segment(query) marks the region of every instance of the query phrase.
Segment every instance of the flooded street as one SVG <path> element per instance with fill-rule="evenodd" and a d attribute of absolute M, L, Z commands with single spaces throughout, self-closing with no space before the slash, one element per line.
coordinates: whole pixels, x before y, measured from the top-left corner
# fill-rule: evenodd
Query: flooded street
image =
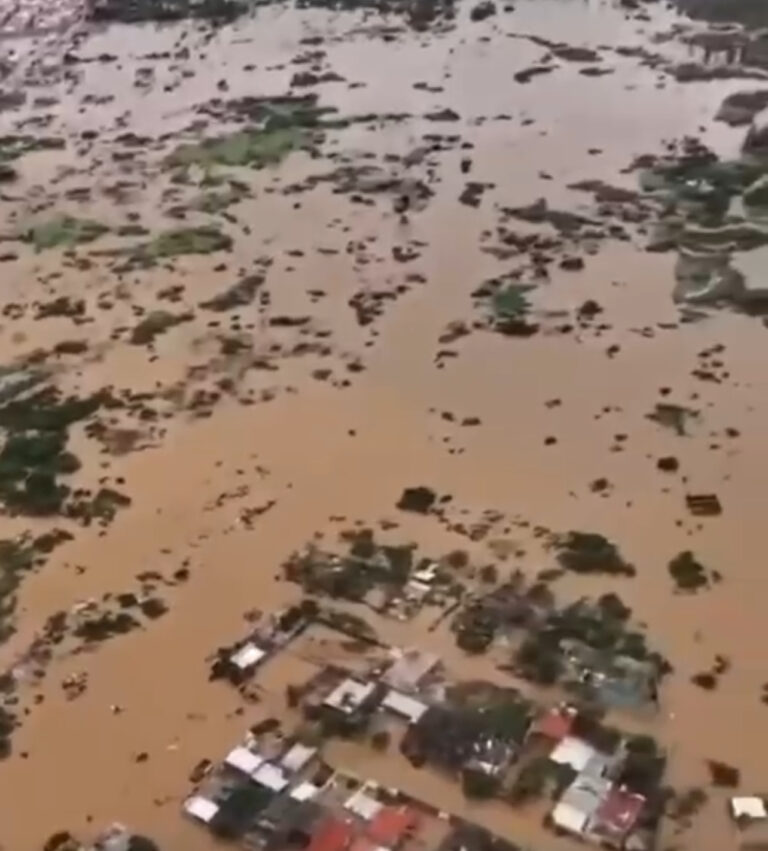
<path fill-rule="evenodd" d="M 673 298 L 684 243 L 645 250 L 673 201 L 641 193 L 638 157 L 673 157 L 672 144 L 692 136 L 723 163 L 740 156 L 748 126 L 714 121 L 726 96 L 764 86 L 768 70 L 681 82 L 675 68 L 704 58 L 686 35 L 705 27 L 660 4 L 518 0 L 477 21 L 469 3 L 437 7 L 436 17 L 414 28 L 418 3 L 379 8 L 259 5 L 221 25 L 202 20 L 110 22 L 73 3 L 53 12 L 2 3 L 0 123 L 1 232 L 0 423 L 5 436 L 44 432 L 46 417 L 11 407 L 18 379 L 93 403 L 91 414 L 67 420 L 66 445 L 78 468 L 54 465 L 56 509 L 39 509 L 47 484 L 21 483 L 10 461 L 0 457 L 3 540 L 65 528 L 73 535 L 0 593 L 0 669 L 12 675 L 5 705 L 15 718 L 10 753 L 0 764 L 0 850 L 38 851 L 58 829 L 84 835 L 116 820 L 154 838 L 162 849 L 212 850 L 219 844 L 180 814 L 194 764 L 225 753 L 248 725 L 285 714 L 284 687 L 305 677 L 307 662 L 289 655 L 268 661 L 258 704 L 208 676 L 210 654 L 246 631 L 246 612 L 277 610 L 302 598 L 280 566 L 315 536 L 329 544 L 357 521 L 436 555 L 460 548 L 494 562 L 493 537 L 512 543 L 499 573 L 518 568 L 532 579 L 556 563 L 540 531 L 589 530 L 616 542 L 635 576 L 565 574 L 552 583 L 559 600 L 616 592 L 674 670 L 662 683 L 658 715 L 640 722 L 615 712 L 614 724 L 652 733 L 668 753 L 667 783 L 678 790 L 709 786 L 708 759 L 738 767 L 742 794 L 768 791 L 763 741 L 768 723 L 764 556 L 768 390 L 765 305 L 728 298 L 707 304 Z M 355 741 L 334 741 L 327 759 L 482 824 L 527 849 L 568 849 L 573 841 L 545 833 L 541 813 L 519 815 L 500 803 L 466 803 L 459 786 L 390 752 L 375 755 Z M 54 615 L 135 589 L 154 571 L 169 611 L 126 634 L 89 644 L 64 638 L 42 658 L 30 654 Z M 448 621 L 432 629 L 427 615 L 406 623 L 365 612 L 382 643 L 435 650 L 454 679 L 516 683 L 489 658 L 469 656 L 457 647 Z M 742 847 L 743 837 L 726 814 L 727 789 L 707 788 L 709 800 L 687 830 L 665 820 L 660 847 L 717 851 Z M 687 550 L 722 578 L 696 594 L 676 591 L 667 564 Z M 129 498 L 107 520 L 90 497 L 93 523 L 69 509 L 79 488 L 109 488 Z M 443 519 L 397 510 L 403 488 L 422 486 L 449 497 Z M 765 286 L 760 250 L 735 236 L 728 251 L 750 289 Z M 281 134 L 258 149 L 246 130 L 265 108 Z M 668 428 L 650 416 L 660 403 L 692 410 L 688 428 Z M 502 518 L 485 540 L 469 540 L 455 524 L 471 524 L 489 509 Z M 721 655 L 730 663 L 716 690 L 705 691 L 690 681 Z M 699 518 L 685 507 L 689 494 L 716 494 L 723 514 Z M 760 216 L 743 221 L 743 206 L 717 227 L 761 229 Z M 87 690 L 69 700 L 61 682 L 86 673 Z M 512 313 L 499 313 L 497 295 L 508 285 L 516 300 Z M 215 242 L 198 250 L 183 229 Z M 598 182 L 625 200 L 599 200 Z M 672 474 L 658 468 L 670 456 L 678 462 Z"/>

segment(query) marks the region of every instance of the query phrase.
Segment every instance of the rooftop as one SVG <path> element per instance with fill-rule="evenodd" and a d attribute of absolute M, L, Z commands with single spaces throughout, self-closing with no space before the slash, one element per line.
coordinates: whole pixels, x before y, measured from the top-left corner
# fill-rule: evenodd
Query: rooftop
<path fill-rule="evenodd" d="M 385 675 L 384 680 L 395 689 L 406 692 L 415 689 L 423 678 L 438 665 L 440 658 L 436 653 L 412 649 L 392 651 L 400 654 Z"/>
<path fill-rule="evenodd" d="M 731 813 L 734 819 L 761 820 L 768 818 L 768 810 L 764 799 L 756 796 L 744 796 L 742 797 L 735 797 L 730 799 L 730 805 Z"/>
<path fill-rule="evenodd" d="M 426 704 L 401 692 L 391 689 L 386 696 L 381 705 L 396 714 L 406 718 L 414 724 L 427 711 L 428 707 Z"/>
<path fill-rule="evenodd" d="M 317 752 L 317 748 L 305 746 L 300 743 L 296 743 L 283 756 L 280 761 L 283 768 L 290 772 L 298 772 L 308 764 L 313 758 Z"/>
<path fill-rule="evenodd" d="M 225 759 L 225 763 L 229 766 L 238 770 L 250 776 L 265 762 L 264 757 L 254 753 L 241 745 L 231 750 Z"/>
<path fill-rule="evenodd" d="M 610 781 L 600 778 L 579 776 L 568 788 L 552 811 L 552 819 L 555 825 L 568 832 L 578 835 L 586 834 L 591 821 L 607 797 L 611 789 Z"/>
<path fill-rule="evenodd" d="M 344 803 L 344 807 L 367 821 L 372 820 L 379 812 L 384 807 L 378 800 L 367 793 L 366 787 L 362 787 L 352 794 Z"/>
<path fill-rule="evenodd" d="M 270 763 L 264 762 L 251 776 L 256 783 L 269 789 L 276 792 L 280 792 L 288 785 L 289 781 L 285 776 L 281 768 Z"/>
<path fill-rule="evenodd" d="M 622 840 L 634 827 L 646 803 L 645 798 L 626 789 L 614 786 L 600 805 L 595 815 L 593 827 L 594 831 L 602 836 L 606 836 Z"/>
<path fill-rule="evenodd" d="M 186 801 L 183 806 L 184 811 L 192 817 L 206 824 L 210 823 L 219 810 L 219 806 L 214 802 L 202 796 L 193 796 Z"/>
<path fill-rule="evenodd" d="M 577 772 L 583 771 L 591 760 L 598 754 L 595 748 L 582 739 L 571 736 L 565 736 L 555 748 L 550 755 L 550 759 L 554 762 L 561 765 L 568 765 Z"/>
<path fill-rule="evenodd" d="M 306 851 L 346 851 L 354 836 L 354 831 L 352 825 L 335 818 L 331 817 L 321 823 L 315 831 Z"/>
<path fill-rule="evenodd" d="M 371 821 L 367 831 L 368 835 L 377 845 L 393 848 L 403 839 L 408 832 L 416 827 L 419 821 L 418 813 L 411 806 L 403 805 L 398 807 L 386 806 L 379 810 Z"/>
<path fill-rule="evenodd" d="M 245 670 L 256 665 L 266 656 L 266 652 L 250 641 L 244 645 L 230 657 L 231 663 L 241 670 Z"/>
<path fill-rule="evenodd" d="M 367 698 L 374 692 L 375 683 L 363 683 L 348 677 L 332 691 L 325 700 L 324 704 L 346 714 L 351 714 L 362 705 Z"/>
<path fill-rule="evenodd" d="M 570 707 L 562 706 L 564 707 L 554 707 L 535 721 L 533 726 L 531 732 L 559 742 L 570 734 L 576 719 L 577 713 Z"/>

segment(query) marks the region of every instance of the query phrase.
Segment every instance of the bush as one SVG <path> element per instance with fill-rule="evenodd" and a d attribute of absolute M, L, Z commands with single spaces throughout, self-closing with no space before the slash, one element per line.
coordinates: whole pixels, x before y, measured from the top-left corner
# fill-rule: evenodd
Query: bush
<path fill-rule="evenodd" d="M 498 787 L 498 781 L 484 772 L 471 770 L 465 770 L 462 774 L 462 789 L 465 796 L 470 799 L 480 800 L 492 798 L 496 794 Z"/>
<path fill-rule="evenodd" d="M 712 784 L 719 787 L 728 788 L 735 788 L 739 785 L 740 779 L 740 771 L 736 768 L 724 763 L 718 761 L 710 760 L 707 763 L 711 776 Z"/>
<path fill-rule="evenodd" d="M 388 749 L 391 741 L 391 734 L 386 730 L 375 732 L 371 737 L 371 744 L 374 749 L 378 751 L 384 751 Z"/>
<path fill-rule="evenodd" d="M 286 703 L 288 707 L 294 709 L 299 706 L 301 699 L 301 687 L 290 684 L 286 686 L 285 693 Z"/>
<path fill-rule="evenodd" d="M 668 566 L 669 573 L 675 582 L 678 590 L 696 591 L 709 584 L 706 568 L 699 562 L 695 558 L 691 551 L 684 551 L 671 560 Z"/>
<path fill-rule="evenodd" d="M 488 584 L 494 584 L 498 582 L 498 571 L 495 565 L 491 564 L 482 567 L 479 573 L 481 581 Z"/>
<path fill-rule="evenodd" d="M 555 536 L 554 543 L 558 551 L 557 558 L 563 568 L 572 572 L 584 574 L 599 573 L 613 575 L 634 576 L 636 572 L 634 567 L 623 559 L 616 545 L 600 534 L 572 531 L 565 535 Z"/>
<path fill-rule="evenodd" d="M 548 780 L 552 775 L 552 763 L 545 757 L 540 757 L 527 763 L 522 769 L 515 780 L 509 794 L 510 802 L 520 804 L 533 799 L 539 798 L 544 794 Z"/>

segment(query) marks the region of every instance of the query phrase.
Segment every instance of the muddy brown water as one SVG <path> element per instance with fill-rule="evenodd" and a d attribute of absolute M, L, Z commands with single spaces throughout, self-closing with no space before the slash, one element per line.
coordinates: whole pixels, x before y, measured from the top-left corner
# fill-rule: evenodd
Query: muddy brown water
<path fill-rule="evenodd" d="M 108 460 L 134 501 L 103 536 L 84 530 L 21 587 L 15 634 L 0 650 L 3 667 L 14 662 L 52 612 L 129 586 L 142 570 L 171 571 L 190 558 L 191 580 L 167 595 L 171 612 L 145 629 L 55 662 L 14 739 L 14 755 L 0 765 L 0 845 L 9 851 L 33 851 L 57 828 L 87 832 L 116 819 L 157 838 L 163 848 L 209 849 L 215 843 L 178 813 L 195 762 L 223 754 L 253 720 L 285 710 L 279 687 L 245 710 L 233 690 L 207 682 L 206 655 L 243 632 L 248 608 L 271 609 L 297 599 L 297 589 L 280 581 L 280 563 L 319 531 L 332 541 L 343 524 L 329 522 L 333 514 L 374 524 L 387 517 L 402 524 L 396 534 L 436 553 L 467 543 L 430 519 L 404 516 L 393 508 L 404 486 L 426 483 L 474 517 L 488 507 L 556 530 L 589 529 L 607 534 L 639 569 L 635 580 L 565 578 L 555 587 L 564 598 L 617 590 L 676 669 L 662 693 L 662 712 L 650 729 L 671 751 L 670 781 L 677 786 L 706 785 L 709 757 L 737 765 L 745 793 L 768 791 L 764 741 L 768 711 L 759 698 L 768 673 L 765 651 L 765 436 L 768 424 L 763 325 L 756 319 L 722 312 L 670 331 L 657 325 L 679 320 L 672 298 L 672 258 L 610 241 L 578 273 L 558 272 L 533 297 L 538 310 L 573 310 L 588 297 L 600 301 L 609 330 L 515 340 L 478 331 L 452 345 L 460 355 L 436 370 L 437 338 L 450 320 L 476 318 L 469 293 L 487 277 L 510 267 L 477 250 L 482 232 L 497 223 L 493 204 L 521 205 L 545 195 L 552 204 L 577 208 L 586 201 L 564 187 L 585 177 L 633 187 L 634 176 L 620 173 L 636 155 L 661 150 L 664 141 L 694 132 L 723 155 L 737 151 L 742 133 L 711 121 L 720 101 L 744 81 L 681 85 L 611 49 L 643 45 L 675 20 L 661 9 L 642 22 L 607 4 L 539 0 L 473 25 L 462 7 L 455 28 L 441 34 L 401 33 L 393 43 L 377 38 L 378 16 L 269 7 L 218 32 L 204 49 L 199 26 L 112 28 L 91 32 L 78 47 L 80 55 L 117 54 L 119 62 L 78 66 L 78 86 L 54 68 L 46 91 L 57 93 L 51 132 L 103 131 L 89 154 L 45 152 L 19 160 L 20 180 L 0 206 L 8 229 L 35 214 L 34 185 L 53 195 L 84 183 L 95 188 L 92 202 L 57 201 L 54 208 L 116 223 L 125 211 L 106 203 L 98 191 L 120 176 L 140 183 L 134 204 L 151 228 L 163 222 L 152 151 L 137 165 L 112 163 L 109 140 L 122 114 L 128 129 L 157 136 L 188 128 L 196 105 L 218 95 L 217 80 L 227 79 L 230 96 L 285 92 L 305 35 L 324 35 L 325 64 L 362 88 L 330 83 L 317 91 L 343 115 L 367 112 L 425 112 L 449 105 L 462 119 L 444 126 L 420 120 L 351 128 L 328 139 L 325 151 L 407 154 L 430 132 L 457 133 L 474 144 L 472 180 L 494 182 L 478 211 L 456 203 L 464 182 L 458 148 L 434 156 L 435 198 L 403 224 L 385 199 L 361 208 L 323 187 L 297 198 L 266 190 L 333 169 L 334 163 L 297 154 L 278 167 L 247 176 L 255 194 L 236 209 L 253 234 L 238 237 L 226 277 L 213 272 L 220 257 L 183 258 L 172 271 L 161 268 L 126 276 L 127 298 L 79 328 L 65 319 L 4 321 L 0 333 L 4 361 L 79 335 L 91 341 L 91 355 L 59 370 L 61 386 L 84 393 L 108 384 L 142 390 L 182 380 L 190 365 L 209 362 L 215 347 L 204 320 L 170 331 L 149 351 L 109 340 L 112 329 L 133 321 L 132 304 L 152 309 L 161 286 L 184 282 L 189 306 L 211 296 L 261 254 L 276 258 L 268 276 L 273 313 L 312 314 L 312 324 L 332 331 L 334 372 L 345 378 L 343 358 L 361 356 L 367 368 L 343 391 L 308 377 L 323 359 L 281 359 L 278 373 L 245 377 L 253 389 L 281 388 L 273 402 L 246 407 L 227 400 L 202 422 L 176 415 L 148 450 Z M 539 816 L 464 804 L 457 786 L 352 744 L 332 744 L 329 755 L 339 763 L 479 820 L 511 839 L 536 848 L 569 846 L 541 833 Z M 104 268 L 68 270 L 44 289 L 39 276 L 62 269 L 61 251 L 35 255 L 23 248 L 19 261 L 2 269 L 3 299 L 28 302 L 62 293 L 94 297 L 116 285 Z M 599 48 L 611 75 L 587 79 L 569 62 L 524 86 L 512 74 L 541 60 L 547 50 L 513 33 Z M 445 628 L 429 633 L 422 619 L 406 626 L 378 619 L 375 626 L 388 641 L 434 647 L 457 677 L 498 676 L 492 665 L 462 657 Z M 428 278 L 388 305 L 372 336 L 355 323 L 346 302 L 358 288 L 396 285 L 412 270 Z M 722 794 L 715 792 L 705 812 L 674 842 L 705 851 L 738 847 Z M 674 594 L 665 564 L 686 548 L 725 577 L 714 589 L 692 596 Z M 647 420 L 663 386 L 673 388 L 669 398 L 702 411 L 690 437 L 683 439 Z M 140 56 L 169 49 L 185 31 L 193 59 L 155 63 L 157 82 L 149 92 L 131 87 Z M 693 380 L 697 353 L 721 342 L 730 377 L 720 385 Z M 718 492 L 724 515 L 697 521 L 684 511 L 685 492 Z M 689 676 L 710 666 L 718 653 L 733 663 L 715 693 L 691 686 Z M 257 325 L 256 350 L 297 341 L 296 332 L 266 328 L 253 308 L 239 311 Z M 518 565 L 532 574 L 552 563 L 523 527 L 508 534 L 529 551 Z M 95 482 L 104 459 L 91 442 L 74 436 L 87 478 Z M 90 675 L 87 693 L 67 702 L 58 683 L 79 670 Z M 402 266 L 391 260 L 391 247 L 411 239 L 423 242 L 418 259 Z M 238 520 L 241 509 L 273 499 L 277 503 L 248 530 Z M 353 264 L 347 244 L 373 237 L 368 264 Z M 655 470 L 662 455 L 678 456 L 686 482 Z M 442 410 L 482 420 L 478 428 L 462 428 L 439 419 Z M 305 670 L 286 653 L 278 680 L 290 683 Z M 209 511 L 216 496 L 244 484 L 250 493 Z M 602 476 L 613 484 L 608 497 L 590 493 L 589 482 Z M 85 92 L 116 97 L 102 106 L 81 106 Z M 43 34 L 34 48 L 54 58 L 58 42 Z M 616 433 L 628 434 L 623 453 L 610 452 Z M 445 88 L 438 94 L 412 88 L 419 80 Z M 2 521 L 8 535 L 26 527 L 16 519 Z M 307 298 L 311 288 L 329 294 L 315 306 Z M 21 114 L 5 113 L 0 120 L 8 128 Z"/>

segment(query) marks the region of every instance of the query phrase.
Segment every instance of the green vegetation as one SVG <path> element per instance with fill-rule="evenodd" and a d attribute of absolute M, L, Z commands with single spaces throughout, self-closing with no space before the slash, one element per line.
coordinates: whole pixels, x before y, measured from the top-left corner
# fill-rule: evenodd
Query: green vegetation
<path fill-rule="evenodd" d="M 699 416 L 698 412 L 688 408 L 674 404 L 668 403 L 660 403 L 655 406 L 654 411 L 646 415 L 648 419 L 653 421 L 663 427 L 668 428 L 674 431 L 680 436 L 686 436 L 688 424 L 692 421 L 697 420 Z"/>
<path fill-rule="evenodd" d="M 156 310 L 151 312 L 135 326 L 131 333 L 130 342 L 135 345 L 147 345 L 153 343 L 155 338 L 174 326 L 189 320 L 191 316 L 187 314 L 176 315 L 164 310 Z"/>
<path fill-rule="evenodd" d="M 497 778 L 479 770 L 464 770 L 462 773 L 462 790 L 466 798 L 477 800 L 486 800 L 494 797 L 498 790 L 499 782 Z"/>
<path fill-rule="evenodd" d="M 543 796 L 554 775 L 553 767 L 555 764 L 546 757 L 541 756 L 528 761 L 520 770 L 508 794 L 508 801 L 514 805 L 520 805 Z"/>
<path fill-rule="evenodd" d="M 37 252 L 62 246 L 70 248 L 80 244 L 90 243 L 109 231 L 108 227 L 98 222 L 88 219 L 80 219 L 66 215 L 58 215 L 43 223 L 33 226 L 21 236 L 21 240 L 33 244 Z"/>
<path fill-rule="evenodd" d="M 101 406 L 102 398 L 96 395 L 83 399 L 71 398 L 62 400 L 58 391 L 51 386 L 23 398 L 17 398 L 0 407 L 0 426 L 6 430 L 7 436 L 0 454 L 0 498 L 11 513 L 33 516 L 42 516 L 60 513 L 70 489 L 59 482 L 59 476 L 71 474 L 79 469 L 79 460 L 66 449 L 68 428 L 75 422 L 89 417 Z"/>
<path fill-rule="evenodd" d="M 284 566 L 285 576 L 290 581 L 299 583 L 308 593 L 356 601 L 361 601 L 374 587 L 379 586 L 395 591 L 406 583 L 414 566 L 414 549 L 412 545 L 395 546 L 381 545 L 375 539 L 373 531 L 369 529 L 356 529 L 342 533 L 341 538 L 348 546 L 348 554 L 340 555 L 327 553 L 310 546 L 304 552 L 293 557 Z"/>
<path fill-rule="evenodd" d="M 691 551 L 684 551 L 671 560 L 668 566 L 669 573 L 675 582 L 677 589 L 685 591 L 696 591 L 709 585 L 709 578 L 707 570 L 702 564 L 698 562 Z"/>
<path fill-rule="evenodd" d="M 16 721 L 14 716 L 7 710 L 0 705 L 0 760 L 8 758 L 11 753 L 11 736 L 16 726 Z"/>
<path fill-rule="evenodd" d="M 13 631 L 10 619 L 15 607 L 15 593 L 25 573 L 43 564 L 46 557 L 54 547 L 71 539 L 71 535 L 63 530 L 55 530 L 46 536 L 35 539 L 28 535 L 24 535 L 17 538 L 0 540 L 0 642 L 6 640 Z M 3 734 L 0 728 L 0 753 L 2 750 L 2 742 Z"/>
<path fill-rule="evenodd" d="M 256 274 L 246 276 L 220 293 L 207 300 L 200 302 L 199 307 L 216 312 L 222 312 L 240 307 L 244 307 L 252 303 L 257 292 L 264 282 L 264 276 Z"/>
<path fill-rule="evenodd" d="M 462 710 L 466 719 L 473 719 L 487 736 L 518 744 L 522 743 L 530 725 L 532 714 L 532 705 L 514 688 L 504 688 L 488 682 L 480 681 L 459 682 L 447 690 L 447 701 Z"/>
<path fill-rule="evenodd" d="M 308 142 L 310 137 L 305 129 L 296 126 L 272 127 L 268 126 L 262 129 L 252 128 L 210 138 L 201 142 L 181 145 L 166 159 L 167 167 L 185 170 L 193 166 L 197 166 L 207 171 L 216 166 L 263 168 L 268 165 L 278 164 L 290 153 Z"/>
<path fill-rule="evenodd" d="M 232 248 L 232 239 L 215 227 L 202 226 L 198 227 L 173 229 L 162 232 L 149 242 L 141 246 L 136 252 L 141 256 L 153 260 L 169 258 L 189 254 L 207 254 L 222 250 L 227 251 Z"/>
<path fill-rule="evenodd" d="M 150 267 L 162 260 L 166 260 L 185 255 L 202 255 L 222 251 L 231 251 L 233 240 L 215 226 L 199 226 L 175 228 L 163 231 L 149 241 L 115 251 L 106 252 L 111 256 L 122 255 L 128 257 L 128 266 Z"/>
<path fill-rule="evenodd" d="M 514 283 L 507 286 L 493 295 L 491 303 L 494 314 L 499 318 L 509 318 L 518 317 L 527 313 L 531 306 L 526 294 L 535 289 L 535 285 L 519 284 Z"/>
<path fill-rule="evenodd" d="M 600 534 L 572 531 L 562 535 L 553 535 L 551 543 L 557 551 L 558 562 L 566 570 L 581 574 L 605 574 L 632 577 L 636 572 L 634 566 L 626 562 L 620 553 L 616 545 Z"/>
<path fill-rule="evenodd" d="M 46 150 L 60 150 L 65 148 L 66 144 L 64 139 L 56 137 L 34 137 L 26 135 L 8 135 L 0 137 L 0 162 L 10 162 L 30 152 Z"/>
<path fill-rule="evenodd" d="M 249 195 L 248 191 L 231 185 L 229 188 L 218 191 L 211 191 L 203 193 L 193 200 L 190 205 L 191 209 L 210 214 L 214 214 L 222 212 Z"/>

